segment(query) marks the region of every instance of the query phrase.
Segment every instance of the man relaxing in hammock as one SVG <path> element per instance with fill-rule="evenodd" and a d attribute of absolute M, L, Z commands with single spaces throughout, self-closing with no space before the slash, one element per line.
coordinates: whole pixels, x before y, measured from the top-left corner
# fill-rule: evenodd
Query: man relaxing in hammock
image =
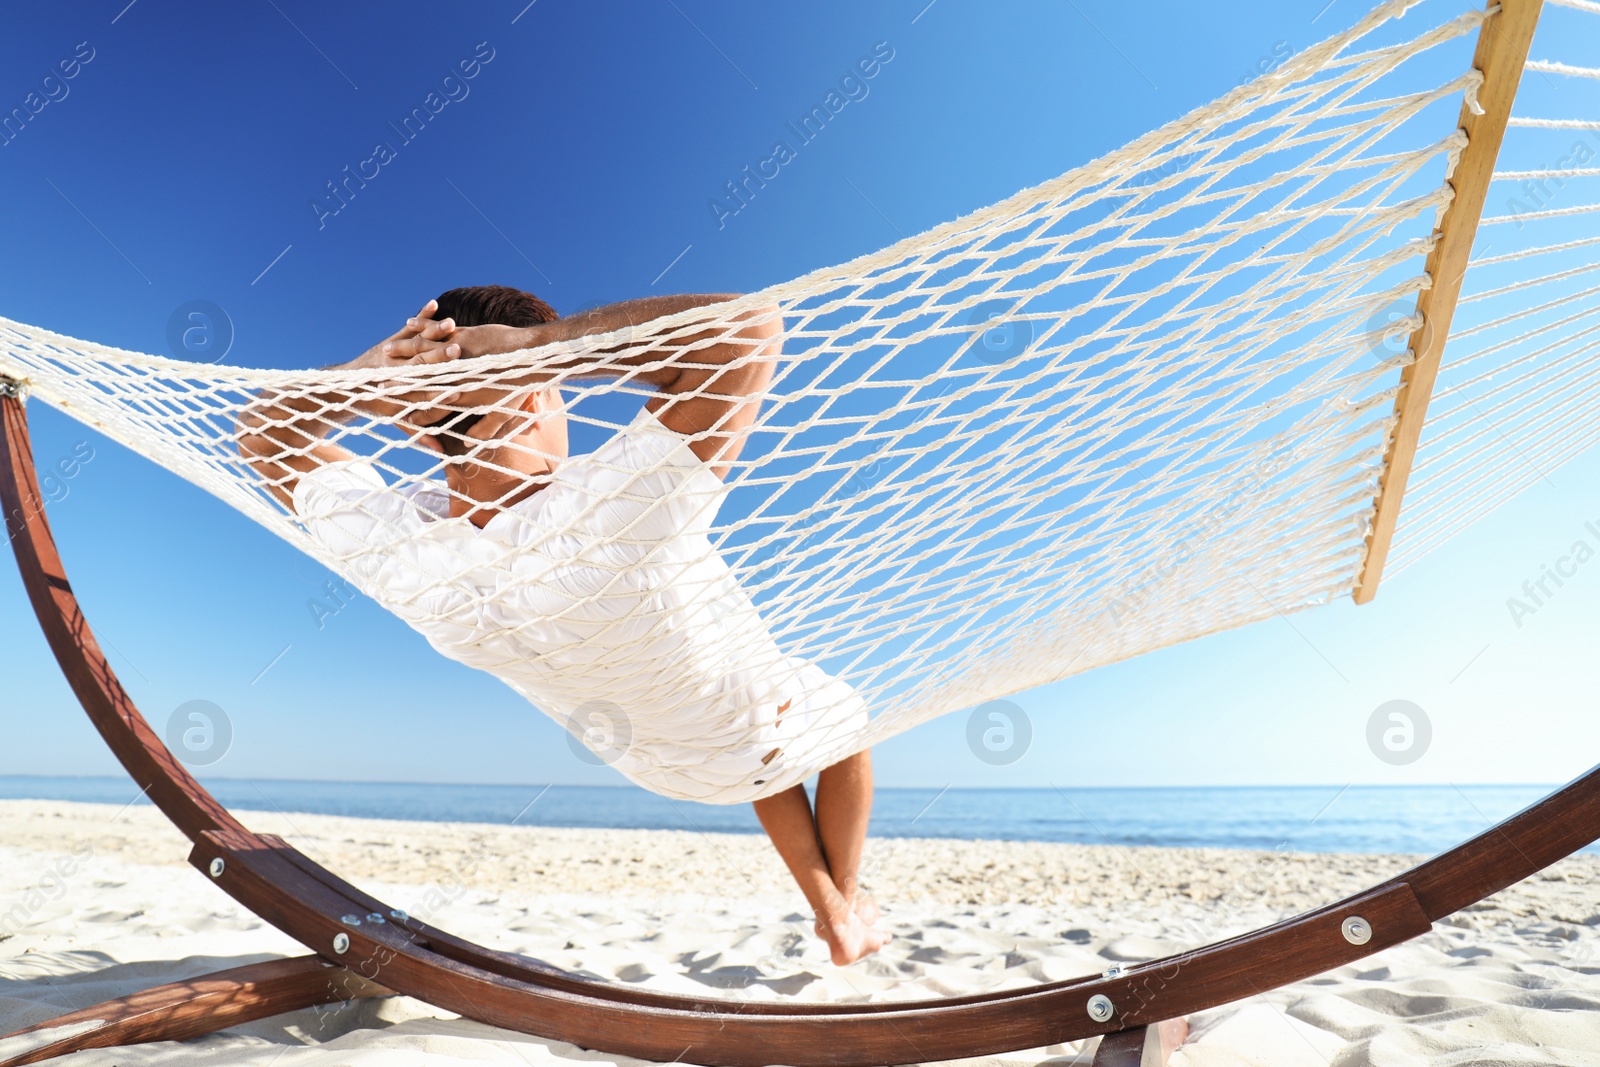
<path fill-rule="evenodd" d="M 491 672 L 577 733 L 597 714 L 614 736 L 600 739 L 616 768 L 636 783 L 670 797 L 720 803 L 749 801 L 817 915 L 816 930 L 841 966 L 878 950 L 887 939 L 856 879 L 874 789 L 868 751 L 847 754 L 868 717 L 851 687 L 802 660 L 784 654 L 708 538 L 730 469 L 756 416 L 780 350 L 782 327 L 777 308 L 762 308 L 643 348 L 620 346 L 533 368 L 454 377 L 448 386 L 395 394 L 393 381 L 313 394 L 265 391 L 238 419 L 240 452 L 313 537 L 377 598 L 452 659 Z M 532 294 L 496 285 L 453 290 L 430 302 L 399 332 L 338 369 L 404 368 L 511 352 L 631 327 L 671 314 L 730 300 L 733 296 L 653 296 L 562 318 Z M 568 457 L 565 405 L 552 379 L 622 374 L 654 391 L 632 422 L 590 454 Z M 372 464 L 328 439 L 344 422 L 364 417 L 394 424 L 443 458 L 443 485 L 390 487 Z M 819 767 L 814 809 L 801 782 Z"/>

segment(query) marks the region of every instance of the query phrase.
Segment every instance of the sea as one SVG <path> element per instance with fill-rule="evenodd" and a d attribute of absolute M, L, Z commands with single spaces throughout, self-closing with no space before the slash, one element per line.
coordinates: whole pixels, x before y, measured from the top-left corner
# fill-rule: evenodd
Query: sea
<path fill-rule="evenodd" d="M 1470 838 L 1550 792 L 1551 785 L 1272 786 L 965 789 L 879 788 L 869 833 L 880 836 L 1068 842 L 1094 845 L 1204 847 L 1290 851 L 1431 854 Z M 230 809 L 410 820 L 562 827 L 761 833 L 750 805 L 716 806 L 673 801 L 633 787 L 387 783 L 211 778 L 203 782 Z M 0 776 L 0 798 L 83 801 L 114 804 L 148 804 L 126 777 Z"/>

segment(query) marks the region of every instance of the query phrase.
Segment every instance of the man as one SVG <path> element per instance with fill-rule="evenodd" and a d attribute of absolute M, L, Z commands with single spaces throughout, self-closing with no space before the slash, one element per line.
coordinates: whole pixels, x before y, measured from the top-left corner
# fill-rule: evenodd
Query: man
<path fill-rule="evenodd" d="M 851 750 L 868 717 L 851 687 L 781 651 L 707 536 L 727 488 L 723 480 L 742 449 L 781 350 L 782 323 L 776 307 L 747 310 L 719 325 L 710 318 L 645 347 L 616 345 L 566 359 L 476 370 L 470 362 L 398 395 L 360 387 L 307 394 L 264 392 L 239 418 L 238 448 L 278 499 L 295 511 L 309 535 L 359 579 L 364 588 L 453 659 L 489 671 L 574 731 L 595 722 L 612 735 L 591 742 L 629 779 L 664 795 L 717 803 L 749 801 L 817 915 L 816 929 L 840 966 L 876 951 L 886 942 L 874 903 L 858 889 L 857 873 L 872 800 L 870 754 Z M 624 330 L 658 318 L 736 299 L 728 295 L 654 297 L 603 307 L 563 319 L 534 295 L 503 286 L 453 289 L 428 304 L 399 332 L 339 369 L 393 369 L 469 360 Z M 630 424 L 588 455 L 568 456 L 567 416 L 557 381 L 603 373 L 649 389 L 648 399 Z M 410 492 L 389 486 L 373 464 L 327 438 L 358 417 L 389 423 L 443 458 L 444 482 Z M 814 809 L 801 782 L 819 767 Z"/>

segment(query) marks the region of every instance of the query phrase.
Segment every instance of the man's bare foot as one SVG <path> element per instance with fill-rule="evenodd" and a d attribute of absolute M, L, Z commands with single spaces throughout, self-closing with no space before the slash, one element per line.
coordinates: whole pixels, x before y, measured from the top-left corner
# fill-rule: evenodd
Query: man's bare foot
<path fill-rule="evenodd" d="M 832 962 L 838 966 L 845 966 L 880 950 L 892 936 L 864 922 L 859 914 L 853 909 L 845 913 L 841 921 L 827 922 L 819 916 L 814 928 L 818 936 L 828 943 Z"/>

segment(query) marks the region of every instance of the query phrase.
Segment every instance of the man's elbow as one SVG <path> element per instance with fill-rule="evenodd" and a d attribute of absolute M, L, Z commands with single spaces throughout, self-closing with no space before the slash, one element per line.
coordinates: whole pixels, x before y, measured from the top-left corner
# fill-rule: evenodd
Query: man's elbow
<path fill-rule="evenodd" d="M 776 304 L 765 304 L 739 311 L 732 320 L 739 323 L 738 335 L 742 337 L 768 339 L 782 335 L 783 329 L 781 308 Z M 712 299 L 717 303 L 725 303 L 742 299 L 749 294 L 735 293 L 714 294 Z"/>
<path fill-rule="evenodd" d="M 776 303 L 751 309 L 739 317 L 746 322 L 740 332 L 742 336 L 756 340 L 769 341 L 781 338 L 783 334 L 783 325 L 781 308 Z"/>

